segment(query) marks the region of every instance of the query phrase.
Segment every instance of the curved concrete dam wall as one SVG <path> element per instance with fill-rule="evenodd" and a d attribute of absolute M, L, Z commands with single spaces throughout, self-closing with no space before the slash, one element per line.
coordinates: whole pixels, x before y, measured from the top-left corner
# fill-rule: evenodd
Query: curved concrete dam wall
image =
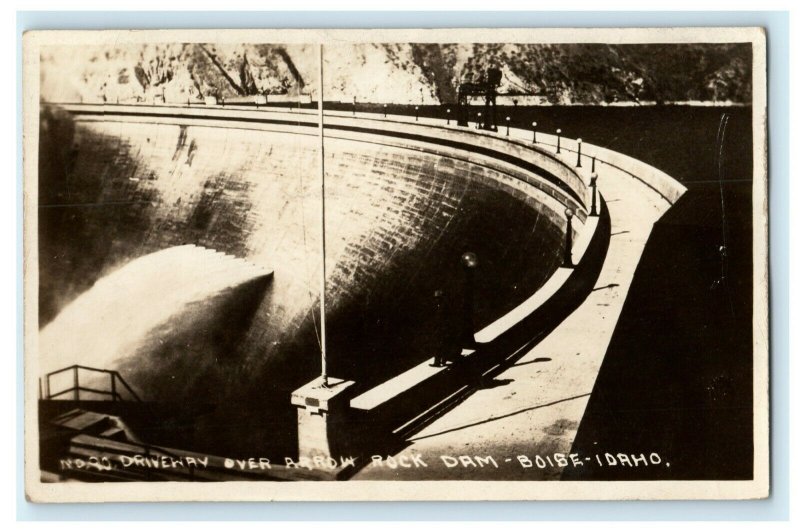
<path fill-rule="evenodd" d="M 187 305 L 171 312 L 179 326 L 154 328 L 138 347 L 103 362 L 102 354 L 91 362 L 105 369 L 117 369 L 146 400 L 216 404 L 216 409 L 186 430 L 193 443 L 216 450 L 275 448 L 271 433 L 296 430 L 287 394 L 319 373 L 320 196 L 318 140 L 314 129 L 252 130 L 221 122 L 146 120 L 107 116 L 99 120 L 47 110 L 42 121 L 40 150 L 40 313 L 44 329 L 57 326 L 66 309 L 100 280 L 134 260 L 172 247 L 190 244 L 232 255 L 275 273 L 269 282 L 248 284 L 214 296 L 214 305 Z M 327 322 L 330 372 L 367 387 L 427 359 L 459 330 L 463 278 L 458 259 L 467 250 L 477 253 L 480 264 L 476 287 L 476 326 L 480 328 L 527 299 L 561 264 L 564 226 L 559 206 L 542 187 L 524 183 L 507 163 L 485 164 L 480 155 L 452 148 L 424 149 L 417 139 L 394 139 L 353 131 L 326 139 Z M 237 418 L 241 401 L 262 402 L 265 410 L 257 422 Z M 114 305 L 134 305 L 144 314 L 161 301 L 137 301 L 134 294 L 102 308 L 110 315 Z M 63 366 L 81 362 L 42 351 L 41 358 Z M 435 291 L 443 292 L 444 311 L 436 313 Z M 104 327 L 88 325 L 85 334 L 104 335 Z M 194 269 L 192 282 L 203 284 L 202 270 Z"/>

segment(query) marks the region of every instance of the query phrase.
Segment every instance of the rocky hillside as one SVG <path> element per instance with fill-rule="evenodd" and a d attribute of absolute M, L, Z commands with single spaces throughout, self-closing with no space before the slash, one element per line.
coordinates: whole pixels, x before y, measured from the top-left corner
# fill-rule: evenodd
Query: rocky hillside
<path fill-rule="evenodd" d="M 749 103 L 751 98 L 751 52 L 748 45 L 690 44 L 678 45 L 546 44 L 367 44 L 326 46 L 325 54 L 325 100 L 339 101 L 381 102 L 406 104 L 454 102 L 459 82 L 479 79 L 490 66 L 501 68 L 503 75 L 500 91 L 523 103 L 577 104 L 699 102 L 716 103 Z M 159 96 L 170 102 L 198 101 L 209 95 L 230 99 L 258 94 L 281 95 L 309 94 L 316 99 L 317 51 L 314 45 L 230 44 L 150 44 L 111 48 L 89 47 L 62 47 L 47 49 L 42 53 L 42 98 L 49 101 L 150 101 Z"/>

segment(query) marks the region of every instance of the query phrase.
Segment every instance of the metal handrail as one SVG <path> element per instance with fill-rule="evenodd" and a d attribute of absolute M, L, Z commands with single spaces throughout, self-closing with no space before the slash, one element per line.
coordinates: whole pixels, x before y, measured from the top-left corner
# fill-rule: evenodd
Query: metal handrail
<path fill-rule="evenodd" d="M 134 400 L 141 402 L 140 398 L 123 378 L 118 371 L 90 367 L 77 364 L 50 372 L 45 375 L 46 391 L 46 399 L 52 399 L 70 393 L 74 394 L 73 400 L 80 400 L 80 392 L 82 391 L 111 396 L 112 401 L 124 401 L 123 395 L 117 392 L 117 380 L 123 386 Z M 110 379 L 111 391 L 79 386 L 79 370 L 89 371 L 99 373 L 105 373 L 109 375 Z M 54 394 L 51 391 L 51 377 L 58 374 L 69 372 L 70 370 L 73 374 L 73 386 Z"/>

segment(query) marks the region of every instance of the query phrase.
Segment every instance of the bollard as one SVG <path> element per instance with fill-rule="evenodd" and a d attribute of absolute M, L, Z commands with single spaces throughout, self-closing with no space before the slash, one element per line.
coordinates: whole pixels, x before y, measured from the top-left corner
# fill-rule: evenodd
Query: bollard
<path fill-rule="evenodd" d="M 356 96 L 354 96 L 353 99 L 353 106 L 352 113 L 355 118 L 356 114 Z"/>
<path fill-rule="evenodd" d="M 419 106 L 415 106 L 415 121 L 418 121 L 419 115 Z"/>
<path fill-rule="evenodd" d="M 574 268 L 574 265 L 572 261 L 572 218 L 574 214 L 571 208 L 566 208 L 564 212 L 567 219 L 567 224 L 566 228 L 565 241 L 564 256 L 563 267 L 570 268 Z"/>
<path fill-rule="evenodd" d="M 506 119 L 507 127 L 506 136 L 509 136 L 510 128 L 510 117 L 507 116 Z"/>
<path fill-rule="evenodd" d="M 461 257 L 461 263 L 465 273 L 465 280 L 462 319 L 462 347 L 474 347 L 475 343 L 474 332 L 474 282 L 475 270 L 478 264 L 476 255 L 472 252 L 465 252 Z"/>
<path fill-rule="evenodd" d="M 577 162 L 576 167 L 580 168 L 581 166 L 582 168 L 581 161 L 581 155 L 582 139 L 578 137 L 577 142 Z"/>
<path fill-rule="evenodd" d="M 451 110 L 449 108 L 446 110 L 447 116 L 447 125 L 450 125 L 450 114 Z"/>
<path fill-rule="evenodd" d="M 590 216 L 598 216 L 596 205 L 596 196 L 597 180 L 598 176 L 596 173 L 592 173 L 590 182 L 590 186 L 592 189 L 592 200 L 591 207 Z"/>
<path fill-rule="evenodd" d="M 384 118 L 387 118 L 387 104 L 385 104 L 383 105 L 384 113 Z"/>
<path fill-rule="evenodd" d="M 535 122 L 532 122 L 532 140 L 535 145 L 536 143 L 536 132 L 537 122 L 533 121 Z"/>
<path fill-rule="evenodd" d="M 482 126 L 482 121 L 481 116 L 482 118 L 482 113 L 478 111 L 477 116 L 476 129 L 480 129 Z"/>
<path fill-rule="evenodd" d="M 556 130 L 557 134 L 557 148 L 556 153 L 559 154 L 560 154 L 560 146 L 561 134 L 561 130 L 560 128 Z"/>

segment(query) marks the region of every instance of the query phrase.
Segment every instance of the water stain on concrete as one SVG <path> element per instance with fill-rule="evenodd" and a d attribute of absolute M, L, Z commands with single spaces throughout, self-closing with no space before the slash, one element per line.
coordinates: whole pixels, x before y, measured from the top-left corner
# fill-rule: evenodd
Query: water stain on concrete
<path fill-rule="evenodd" d="M 578 426 L 578 421 L 561 418 L 552 424 L 544 428 L 543 432 L 552 436 L 560 436 L 564 435 L 568 431 L 572 431 L 577 430 Z"/>

